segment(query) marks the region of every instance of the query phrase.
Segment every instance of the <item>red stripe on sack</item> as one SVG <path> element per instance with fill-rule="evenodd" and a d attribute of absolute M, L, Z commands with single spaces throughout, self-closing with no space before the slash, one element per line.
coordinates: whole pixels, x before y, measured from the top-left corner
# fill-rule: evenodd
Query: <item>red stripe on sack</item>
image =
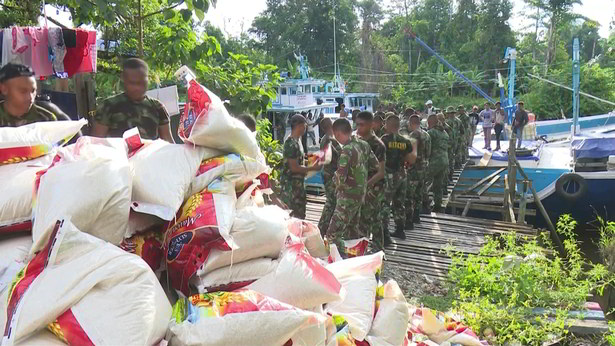
<path fill-rule="evenodd" d="M 10 225 L 0 226 L 0 235 L 7 234 L 31 231 L 32 227 L 32 222 L 31 220 L 27 220 L 22 222 L 11 224 Z"/>
<path fill-rule="evenodd" d="M 91 345 L 93 346 L 94 344 L 83 329 L 80 324 L 75 317 L 71 309 L 69 309 L 57 318 L 56 322 L 57 322 L 61 329 L 63 334 L 69 345 L 87 346 Z"/>

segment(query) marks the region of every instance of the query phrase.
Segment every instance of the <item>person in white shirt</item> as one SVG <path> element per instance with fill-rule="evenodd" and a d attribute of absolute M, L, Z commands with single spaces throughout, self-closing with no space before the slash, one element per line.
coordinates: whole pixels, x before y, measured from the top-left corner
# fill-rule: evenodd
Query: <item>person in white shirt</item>
<path fill-rule="evenodd" d="M 495 103 L 496 110 L 495 108 L 495 124 L 494 129 L 496 136 L 496 146 L 495 150 L 497 151 L 501 150 L 500 143 L 501 135 L 505 125 L 507 122 L 507 114 L 504 109 L 501 108 L 501 104 L 499 101 Z"/>
<path fill-rule="evenodd" d="M 483 129 L 485 145 L 483 149 L 491 151 L 491 134 L 493 126 L 495 120 L 494 115 L 489 102 L 485 102 L 484 106 L 484 110 L 478 115 L 483 122 Z"/>
<path fill-rule="evenodd" d="M 435 110 L 433 106 L 433 102 L 430 100 L 429 100 L 425 103 L 426 109 L 425 107 L 425 112 L 426 116 L 428 116 L 434 114 L 435 114 Z"/>

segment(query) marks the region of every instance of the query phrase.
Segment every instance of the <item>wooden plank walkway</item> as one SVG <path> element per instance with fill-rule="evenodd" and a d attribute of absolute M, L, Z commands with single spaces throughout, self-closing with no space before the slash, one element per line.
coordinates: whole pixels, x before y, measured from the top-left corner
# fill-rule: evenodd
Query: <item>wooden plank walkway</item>
<path fill-rule="evenodd" d="M 486 236 L 496 236 L 515 231 L 519 237 L 525 236 L 532 238 L 537 237 L 537 231 L 530 226 L 499 221 L 443 214 L 430 213 L 421 215 L 421 222 L 415 225 L 415 229 L 406 231 L 406 240 L 393 239 L 396 243 L 385 249 L 386 261 L 391 265 L 395 265 L 401 269 L 420 274 L 424 274 L 432 278 L 441 280 L 445 279 L 452 260 L 442 251 L 450 244 L 464 254 L 476 254 L 487 241 Z M 306 219 L 314 223 L 318 223 L 324 206 L 325 197 L 308 194 L 308 199 Z M 388 227 L 390 231 L 394 231 L 394 225 L 391 219 Z"/>

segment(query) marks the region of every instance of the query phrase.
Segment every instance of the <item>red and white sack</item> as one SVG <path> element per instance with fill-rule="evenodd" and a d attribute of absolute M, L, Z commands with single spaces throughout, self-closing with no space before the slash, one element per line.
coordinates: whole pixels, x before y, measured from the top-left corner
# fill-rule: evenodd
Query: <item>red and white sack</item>
<path fill-rule="evenodd" d="M 72 222 L 82 231 L 109 242 L 117 246 L 124 238 L 128 225 L 132 188 L 132 177 L 126 153 L 115 147 L 92 143 L 88 137 L 81 137 L 74 146 L 59 149 L 53 163 L 47 170 L 39 172 L 39 176 L 35 186 L 35 198 L 33 210 L 33 253 L 41 249 L 48 236 L 45 232 L 50 229 L 57 219 L 70 217 Z"/>
<path fill-rule="evenodd" d="M 321 233 L 317 226 L 310 222 L 298 219 L 292 219 L 289 224 L 289 232 L 302 240 L 311 256 L 321 258 L 327 258 L 329 254 L 324 243 Z"/>
<path fill-rule="evenodd" d="M 165 229 L 166 221 L 156 215 L 165 212 L 160 212 L 161 208 L 160 206 L 152 205 L 140 202 L 132 202 L 128 222 L 128 229 L 125 238 L 130 238 L 136 234 L 148 232 L 160 232 L 164 233 Z"/>
<path fill-rule="evenodd" d="M 310 166 L 316 164 L 323 165 L 327 165 L 331 163 L 332 157 L 332 149 L 330 143 L 324 148 L 319 150 L 313 153 L 308 154 L 308 165 Z M 307 173 L 306 178 L 309 178 L 317 174 L 320 171 L 311 171 Z"/>
<path fill-rule="evenodd" d="M 15 276 L 23 267 L 27 262 L 28 256 L 32 243 L 32 237 L 28 234 L 12 234 L 12 235 L 0 237 L 0 292 L 7 289 Z M 0 302 L 0 304 L 6 303 L 6 298 L 4 302 Z M 6 318 L 6 312 L 3 317 Z M 0 326 L 4 326 L 4 324 L 0 324 Z"/>
<path fill-rule="evenodd" d="M 148 232 L 136 234 L 129 238 L 126 238 L 117 246 L 123 250 L 136 255 L 140 257 L 149 265 L 152 270 L 158 274 L 163 267 L 164 255 L 164 250 L 163 246 L 164 240 L 164 232 L 150 231 Z"/>
<path fill-rule="evenodd" d="M 286 226 L 287 223 L 288 213 L 277 206 L 267 206 L 262 208 L 254 207 L 249 207 L 237 210 L 235 216 L 234 222 L 230 231 L 230 236 L 237 247 L 232 252 L 224 250 L 212 249 L 202 267 L 197 271 L 197 275 L 202 276 L 216 269 L 232 265 L 253 259 L 264 257 L 277 259 L 284 246 L 284 243 L 288 233 Z"/>
<path fill-rule="evenodd" d="M 369 244 L 369 239 L 364 237 L 363 238 L 348 240 L 344 240 L 345 249 L 345 253 L 348 258 L 364 256 L 367 251 Z"/>
<path fill-rule="evenodd" d="M 408 322 L 410 315 L 407 303 L 403 293 L 395 280 L 390 280 L 384 286 L 384 294 L 383 298 L 380 302 L 379 307 L 366 340 L 372 346 L 396 346 L 402 344 L 407 334 L 408 326 Z"/>
<path fill-rule="evenodd" d="M 189 194 L 190 183 L 196 174 L 200 163 L 204 158 L 218 156 L 220 152 L 205 148 L 182 144 L 171 144 L 163 140 L 147 142 L 131 156 L 129 161 L 134 178 L 133 182 L 132 201 L 147 203 L 163 207 L 157 216 L 166 220 L 171 220 Z"/>
<path fill-rule="evenodd" d="M 269 170 L 267 166 L 262 162 L 256 160 L 242 155 L 234 154 L 227 154 L 227 155 L 204 159 L 201 163 L 195 177 L 192 181 L 190 189 L 190 195 L 201 191 L 217 178 L 222 177 L 238 185 L 243 185 L 252 181 L 262 173 Z"/>
<path fill-rule="evenodd" d="M 222 179 L 215 181 L 205 190 L 190 197 L 184 204 L 178 212 L 174 223 L 171 223 L 166 233 L 164 246 L 168 273 L 171 286 L 186 296 L 190 295 L 189 281 L 206 260 L 213 249 L 228 251 L 236 247 L 231 238 L 230 233 L 235 214 L 235 204 L 236 198 L 233 184 Z"/>
<path fill-rule="evenodd" d="M 77 134 L 82 127 L 87 124 L 87 120 L 82 119 L 77 121 L 61 121 L 39 122 L 17 127 L 0 127 L 0 165 L 16 163 L 34 159 L 47 154 L 54 150 L 54 148 L 59 147 L 65 144 Z"/>
<path fill-rule="evenodd" d="M 43 328 L 49 328 L 52 332 L 72 345 L 152 345 L 163 338 L 171 315 L 171 307 L 156 277 L 147 264 L 137 256 L 128 253 L 111 244 L 80 231 L 68 220 L 62 220 L 52 226 L 44 246 L 29 262 L 15 279 L 9 296 L 7 312 L 7 324 L 4 330 L 3 345 L 18 344 Z"/>
<path fill-rule="evenodd" d="M 309 309 L 323 304 L 341 300 L 345 293 L 340 283 L 333 274 L 321 265 L 305 251 L 304 244 L 290 244 L 283 252 L 276 270 L 251 284 L 246 288 L 256 291 L 280 301 L 304 309 Z"/>
<path fill-rule="evenodd" d="M 278 262 L 269 258 L 257 258 L 214 270 L 202 276 L 196 275 L 190 280 L 191 285 L 195 287 L 198 293 L 203 293 L 221 291 L 233 291 L 247 286 L 255 281 L 276 270 Z"/>
<path fill-rule="evenodd" d="M 173 308 L 173 318 L 169 324 L 170 344 L 176 346 L 198 345 L 203 346 L 250 345 L 285 345 L 288 341 L 297 337 L 312 343 L 293 343 L 293 345 L 317 345 L 314 341 L 314 331 L 301 335 L 302 331 L 308 328 L 322 326 L 326 323 L 326 318 L 321 315 L 299 309 L 266 296 L 254 291 L 246 290 L 241 290 L 233 292 L 220 292 L 200 294 L 178 300 Z"/>
<path fill-rule="evenodd" d="M 203 86 L 199 84 L 194 80 L 190 80 L 188 88 L 188 101 L 180 118 L 178 132 L 181 139 L 185 142 L 229 152 L 241 154 L 265 163 L 264 158 L 258 146 L 255 135 L 239 120 L 230 115 L 219 97 Z"/>
<path fill-rule="evenodd" d="M 384 252 L 379 252 L 373 255 L 356 257 L 329 264 L 326 268 L 335 275 L 346 291 L 346 295 L 342 302 L 334 302 L 327 305 L 325 309 L 327 313 L 343 316 L 349 324 L 352 337 L 359 341 L 363 341 L 371 328 L 374 315 L 377 284 L 376 274 L 381 270 L 384 256 Z"/>
<path fill-rule="evenodd" d="M 32 200 L 34 185 L 36 178 L 36 173 L 47 168 L 52 163 L 53 155 L 47 155 L 30 161 L 7 165 L 0 166 L 0 186 L 0 235 L 8 233 L 27 231 L 32 230 Z"/>

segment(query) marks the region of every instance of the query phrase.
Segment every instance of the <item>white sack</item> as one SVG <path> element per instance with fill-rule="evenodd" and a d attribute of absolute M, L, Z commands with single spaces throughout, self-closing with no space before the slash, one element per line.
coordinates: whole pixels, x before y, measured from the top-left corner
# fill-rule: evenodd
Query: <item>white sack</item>
<path fill-rule="evenodd" d="M 334 302 L 327 305 L 325 310 L 332 315 L 340 315 L 344 317 L 350 326 L 351 335 L 359 341 L 363 341 L 371 328 L 372 322 L 374 315 L 377 282 L 375 274 L 381 269 L 384 253 L 380 252 L 373 255 L 356 257 L 329 264 L 326 268 L 332 272 L 346 290 L 346 295 L 344 300 L 340 302 Z"/>
<path fill-rule="evenodd" d="M 37 172 L 46 168 L 51 164 L 54 155 L 47 155 L 30 161 L 7 165 L 0 166 L 0 182 L 5 182 L 0 184 L 0 234 L 31 229 L 32 207 L 32 198 L 36 176 Z"/>
<path fill-rule="evenodd" d="M 33 159 L 49 153 L 55 147 L 63 145 L 71 139 L 83 126 L 87 124 L 87 120 L 82 119 L 77 121 L 59 121 L 39 122 L 17 127 L 0 127 L 0 165 L 19 162 Z"/>
<path fill-rule="evenodd" d="M 247 288 L 256 291 L 280 301 L 300 308 L 307 309 L 330 302 L 339 301 L 344 297 L 344 291 L 341 285 L 332 273 L 322 266 L 305 251 L 304 244 L 290 244 L 283 252 L 276 271 L 271 273 L 249 285 Z"/>
<path fill-rule="evenodd" d="M 383 298 L 380 302 L 379 307 L 366 340 L 372 346 L 394 346 L 401 345 L 407 334 L 408 322 L 410 315 L 407 303 L 402 291 L 394 280 L 390 280 L 384 286 L 384 294 Z"/>
<path fill-rule="evenodd" d="M 67 219 L 58 223 L 48 232 L 49 236 L 42 251 L 36 254 L 29 263 L 23 279 L 19 280 L 9 303 L 10 336 L 4 335 L 6 346 L 18 343 L 44 328 L 66 313 L 71 312 L 78 324 L 95 345 L 151 345 L 163 338 L 171 315 L 171 307 L 156 277 L 147 264 L 137 256 L 125 252 L 114 245 L 81 232 Z"/>
<path fill-rule="evenodd" d="M 13 235 L 0 237 L 0 292 L 6 286 L 8 286 L 16 274 L 26 263 L 30 249 L 32 245 L 32 237 L 28 234 L 23 234 L 19 235 Z"/>
<path fill-rule="evenodd" d="M 171 220 L 184 201 L 189 195 L 190 184 L 197 171 L 200 163 L 204 158 L 218 156 L 220 152 L 210 149 L 183 144 L 171 144 L 161 139 L 146 143 L 143 147 L 136 151 L 129 161 L 134 178 L 133 183 L 132 200 L 160 206 L 166 208 L 166 211 L 156 215 L 168 221 Z"/>
<path fill-rule="evenodd" d="M 286 223 L 288 216 L 287 212 L 276 206 L 267 206 L 262 208 L 254 207 L 248 207 L 237 210 L 230 235 L 237 247 L 233 252 L 214 249 L 211 251 L 207 260 L 197 272 L 197 275 L 201 276 L 216 269 L 246 261 L 252 259 L 263 257 L 278 258 L 288 234 Z"/>
<path fill-rule="evenodd" d="M 268 274 L 272 272 L 277 268 L 278 262 L 269 258 L 256 258 L 248 261 L 217 269 L 202 276 L 196 275 L 190 280 L 192 286 L 196 287 L 199 293 L 222 291 L 232 291 L 244 287 Z"/>
<path fill-rule="evenodd" d="M 311 256 L 321 258 L 327 258 L 329 254 L 324 243 L 322 236 L 318 227 L 310 222 L 298 219 L 293 219 L 289 224 L 289 232 L 298 237 L 299 237 L 306 247 Z"/>
<path fill-rule="evenodd" d="M 34 243 L 31 253 L 41 249 L 48 237 L 45 231 L 50 229 L 57 219 L 68 217 L 80 230 L 117 245 L 122 241 L 127 230 L 131 199 L 132 178 L 126 154 L 116 148 L 90 142 L 86 136 L 78 140 L 76 145 L 60 149 L 52 166 L 41 176 L 33 212 L 33 226 L 32 235 Z"/>

